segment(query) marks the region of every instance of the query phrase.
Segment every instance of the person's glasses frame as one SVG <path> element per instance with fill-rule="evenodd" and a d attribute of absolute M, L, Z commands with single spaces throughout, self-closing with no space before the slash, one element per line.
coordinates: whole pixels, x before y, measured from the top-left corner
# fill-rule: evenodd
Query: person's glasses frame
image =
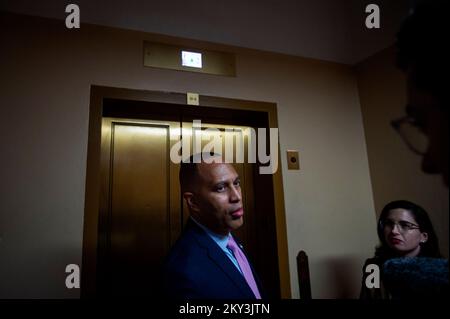
<path fill-rule="evenodd" d="M 382 228 L 383 229 L 387 229 L 392 230 L 397 226 L 398 230 L 402 233 L 408 232 L 416 229 L 420 229 L 420 226 L 406 221 L 401 221 L 395 222 L 389 219 L 384 220 L 379 222 Z"/>
<path fill-rule="evenodd" d="M 393 128 L 401 137 L 410 150 L 416 154 L 422 156 L 426 154 L 426 150 L 422 150 L 417 147 L 408 137 L 404 132 L 405 132 L 404 128 L 410 126 L 408 127 L 413 127 L 416 129 L 418 128 L 417 121 L 415 118 L 409 115 L 407 115 L 400 118 L 391 121 L 391 125 Z"/>

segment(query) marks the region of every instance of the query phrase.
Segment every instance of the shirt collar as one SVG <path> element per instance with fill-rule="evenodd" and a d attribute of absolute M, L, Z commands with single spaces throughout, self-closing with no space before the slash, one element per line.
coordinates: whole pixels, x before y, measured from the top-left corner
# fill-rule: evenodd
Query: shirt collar
<path fill-rule="evenodd" d="M 228 242 L 230 234 L 224 235 L 218 234 L 212 231 L 197 221 L 191 216 L 190 218 L 201 228 L 223 249 L 226 249 L 227 247 Z"/>

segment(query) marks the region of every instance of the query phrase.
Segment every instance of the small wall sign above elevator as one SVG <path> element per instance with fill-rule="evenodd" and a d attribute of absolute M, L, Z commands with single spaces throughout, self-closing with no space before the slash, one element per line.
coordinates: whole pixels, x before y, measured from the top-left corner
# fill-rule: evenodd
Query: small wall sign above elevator
<path fill-rule="evenodd" d="M 235 55 L 232 53 L 206 50 L 198 48 L 191 48 L 168 44 L 144 41 L 144 66 L 176 70 L 210 74 L 235 77 L 236 76 Z"/>

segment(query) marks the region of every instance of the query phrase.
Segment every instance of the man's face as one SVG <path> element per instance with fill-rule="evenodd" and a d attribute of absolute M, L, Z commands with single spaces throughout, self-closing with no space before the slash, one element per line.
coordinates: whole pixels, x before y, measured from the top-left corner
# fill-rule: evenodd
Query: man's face
<path fill-rule="evenodd" d="M 219 234 L 225 234 L 242 226 L 243 222 L 243 212 L 240 182 L 239 176 L 232 165 L 223 163 L 213 163 L 209 164 L 205 163 L 200 163 L 197 165 L 198 173 L 197 183 L 192 194 L 185 193 L 185 197 L 191 209 L 192 216 L 198 221 L 213 231 Z"/>
<path fill-rule="evenodd" d="M 407 112 L 415 119 L 419 127 L 423 130 L 424 134 L 428 137 L 429 143 L 426 153 L 423 157 L 422 164 L 422 169 L 425 173 L 434 174 L 442 174 L 445 183 L 448 187 L 448 146 L 449 148 L 448 139 L 449 132 L 448 125 L 448 116 L 439 104 L 437 98 L 430 93 L 416 87 L 408 75 L 408 108 Z"/>

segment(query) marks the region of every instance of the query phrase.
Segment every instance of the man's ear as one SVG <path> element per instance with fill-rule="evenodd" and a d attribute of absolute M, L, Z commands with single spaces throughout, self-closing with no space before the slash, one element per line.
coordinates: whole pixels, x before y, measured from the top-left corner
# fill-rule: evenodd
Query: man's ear
<path fill-rule="evenodd" d="M 191 192 L 187 192 L 183 193 L 183 196 L 189 209 L 193 211 L 198 211 L 199 209 L 195 196 L 195 194 Z"/>

